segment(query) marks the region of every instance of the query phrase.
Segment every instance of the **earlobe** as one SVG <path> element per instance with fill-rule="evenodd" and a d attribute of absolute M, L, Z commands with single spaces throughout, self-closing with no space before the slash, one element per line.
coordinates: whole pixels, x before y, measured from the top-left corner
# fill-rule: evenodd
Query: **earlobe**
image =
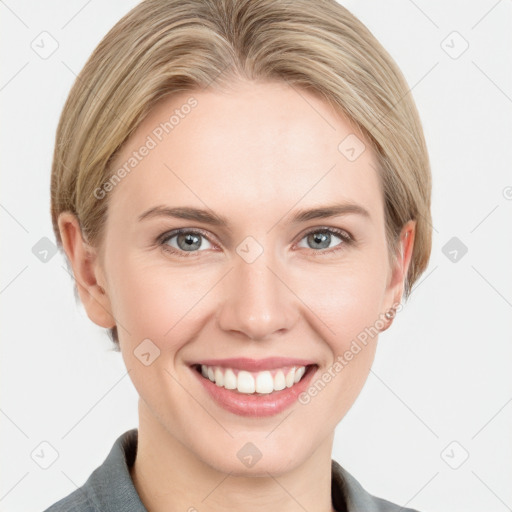
<path fill-rule="evenodd" d="M 75 281 L 80 298 L 89 318 L 98 325 L 105 328 L 110 328 L 116 325 L 115 321 L 111 312 L 111 307 L 108 295 L 105 290 L 97 281 L 101 273 L 96 249 L 84 241 L 78 219 L 72 212 L 64 212 L 59 215 L 58 224 L 64 250 L 72 268 Z"/>

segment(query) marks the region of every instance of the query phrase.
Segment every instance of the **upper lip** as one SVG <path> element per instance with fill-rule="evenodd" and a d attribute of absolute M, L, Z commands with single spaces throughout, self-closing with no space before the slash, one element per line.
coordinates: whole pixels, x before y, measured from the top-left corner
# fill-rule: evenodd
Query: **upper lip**
<path fill-rule="evenodd" d="M 312 365 L 315 364 L 314 361 L 296 358 L 280 357 L 270 357 L 262 359 L 255 359 L 241 357 L 237 358 L 217 359 L 205 359 L 191 364 L 234 368 L 249 371 L 255 371 L 267 370 L 291 366 L 296 366 L 296 367 Z"/>

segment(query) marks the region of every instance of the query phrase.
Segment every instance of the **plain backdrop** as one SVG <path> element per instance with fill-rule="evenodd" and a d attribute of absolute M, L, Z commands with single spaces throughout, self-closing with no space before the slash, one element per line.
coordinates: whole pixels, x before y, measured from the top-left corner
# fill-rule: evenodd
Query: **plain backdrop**
<path fill-rule="evenodd" d="M 340 2 L 364 22 L 402 68 L 420 113 L 431 158 L 433 178 L 433 243 L 431 263 L 391 328 L 380 336 L 375 364 L 360 397 L 337 428 L 333 455 L 370 493 L 424 512 L 472 511 L 501 512 L 512 509 L 512 381 L 511 377 L 512 261 L 512 4 L 510 0 L 455 1 L 437 0 L 353 0 Z M 1 323 L 1 404 L 0 511 L 40 511 L 82 485 L 93 470 L 102 463 L 118 435 L 137 425 L 137 397 L 119 353 L 113 352 L 107 334 L 88 319 L 82 307 L 75 304 L 72 281 L 60 253 L 52 254 L 54 240 L 49 211 L 49 179 L 55 132 L 63 104 L 76 76 L 102 37 L 137 1 L 48 0 L 44 2 L 0 0 L 1 47 L 0 101 L 2 106 L 0 219 L 2 236 L 2 259 L 0 279 Z M 36 47 L 43 36 L 48 56 Z"/>

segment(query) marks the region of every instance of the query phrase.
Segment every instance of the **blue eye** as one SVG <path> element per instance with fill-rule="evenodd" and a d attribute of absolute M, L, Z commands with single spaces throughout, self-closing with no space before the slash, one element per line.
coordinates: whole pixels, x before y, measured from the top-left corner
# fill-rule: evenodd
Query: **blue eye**
<path fill-rule="evenodd" d="M 200 247 L 204 246 L 204 241 L 205 239 L 210 246 L 205 248 L 210 250 L 211 245 L 207 237 L 202 232 L 188 229 L 180 229 L 167 234 L 162 238 L 160 240 L 160 244 L 162 244 L 165 249 L 173 253 L 185 253 L 196 252 Z M 174 243 L 168 244 L 171 240 L 176 239 Z M 183 256 L 188 256 L 187 254 L 183 254 Z"/>
<path fill-rule="evenodd" d="M 302 240 L 306 239 L 306 243 L 311 244 L 305 248 L 325 249 L 329 249 L 329 251 L 313 251 L 322 253 L 326 252 L 330 253 L 342 248 L 344 245 L 353 243 L 353 238 L 347 233 L 345 231 L 333 228 L 316 228 L 307 233 Z M 333 240 L 333 236 L 343 241 L 332 248 L 331 243 Z M 330 250 L 334 248 L 334 251 Z"/>
<path fill-rule="evenodd" d="M 202 250 L 207 250 L 213 247 L 207 235 L 200 230 L 181 228 L 161 235 L 157 240 L 158 244 L 162 246 L 164 250 L 181 257 L 188 257 Z M 345 231 L 334 228 L 323 228 L 311 229 L 301 240 L 305 240 L 308 245 L 304 248 L 312 250 L 315 256 L 326 255 L 342 249 L 346 246 L 354 243 L 352 236 Z M 334 238 L 337 238 L 342 241 L 334 246 L 330 246 Z"/>

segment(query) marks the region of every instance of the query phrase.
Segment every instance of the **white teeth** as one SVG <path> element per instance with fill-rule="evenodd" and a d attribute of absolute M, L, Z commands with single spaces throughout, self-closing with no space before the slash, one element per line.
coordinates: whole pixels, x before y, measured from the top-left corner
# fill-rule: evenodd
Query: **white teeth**
<path fill-rule="evenodd" d="M 247 394 L 255 392 L 255 382 L 253 377 L 250 372 L 244 371 L 239 371 L 237 378 L 238 382 L 237 386 L 237 390 L 242 393 L 247 393 Z"/>
<path fill-rule="evenodd" d="M 277 390 L 281 390 L 285 388 L 286 386 L 286 382 L 284 374 L 282 370 L 279 370 L 276 374 L 274 378 L 274 389 Z"/>
<path fill-rule="evenodd" d="M 233 389 L 237 389 L 237 378 L 233 371 L 231 369 L 227 369 L 224 375 L 224 387 L 231 390 Z"/>
<path fill-rule="evenodd" d="M 214 372 L 214 376 L 216 385 L 219 386 L 223 386 L 224 382 L 224 377 L 222 371 L 219 369 L 221 368 L 216 368 Z"/>
<path fill-rule="evenodd" d="M 274 382 L 271 373 L 268 371 L 264 371 L 258 373 L 256 380 L 256 387 L 255 385 L 256 392 L 268 394 L 274 391 Z"/>
<path fill-rule="evenodd" d="M 294 383 L 295 375 L 295 368 L 293 368 L 287 373 L 286 377 L 285 382 L 286 380 L 286 387 L 290 388 Z"/>
<path fill-rule="evenodd" d="M 297 369 L 296 370 L 295 372 L 294 383 L 298 383 L 304 374 L 305 372 L 305 367 L 301 367 Z"/>
<path fill-rule="evenodd" d="M 263 394 L 267 394 L 289 388 L 300 381 L 306 372 L 306 366 L 279 369 L 276 371 L 269 371 L 267 370 L 253 373 L 247 371 L 221 367 L 211 367 L 203 364 L 201 367 L 201 373 L 203 377 L 207 378 L 218 386 L 231 390 L 236 390 L 240 393 L 247 394 L 258 393 Z"/>

